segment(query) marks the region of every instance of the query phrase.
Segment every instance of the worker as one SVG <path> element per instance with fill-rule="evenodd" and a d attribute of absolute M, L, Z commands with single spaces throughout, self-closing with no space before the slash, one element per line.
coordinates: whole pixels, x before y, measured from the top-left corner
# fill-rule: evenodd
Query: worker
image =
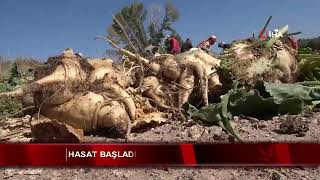
<path fill-rule="evenodd" d="M 223 48 L 223 50 L 227 49 L 231 47 L 231 45 L 223 42 L 220 42 L 218 45 L 219 48 Z"/>
<path fill-rule="evenodd" d="M 288 42 L 289 46 L 296 50 L 298 50 L 298 44 L 297 40 L 293 37 L 292 36 L 288 36 Z"/>
<path fill-rule="evenodd" d="M 289 50 L 292 55 L 297 56 L 298 54 L 298 43 L 296 39 L 291 35 L 289 35 L 285 33 L 283 36 L 284 37 L 280 39 L 280 40 L 288 50 Z"/>
<path fill-rule="evenodd" d="M 191 49 L 192 48 L 193 48 L 192 42 L 188 37 L 185 42 L 183 44 L 181 50 L 181 52 L 185 52 Z"/>
<path fill-rule="evenodd" d="M 215 43 L 217 39 L 216 36 L 213 35 L 211 36 L 206 40 L 205 40 L 197 45 L 197 48 L 200 48 L 205 51 L 209 54 L 214 56 L 214 55 L 211 51 L 210 49 L 213 44 L 214 46 L 214 42 Z"/>
<path fill-rule="evenodd" d="M 175 54 L 179 54 L 181 49 L 180 50 L 180 45 L 177 39 L 175 39 L 177 38 L 173 36 L 171 37 L 167 35 L 165 38 L 165 45 L 168 53 L 175 55 Z"/>
<path fill-rule="evenodd" d="M 288 41 L 287 43 L 289 47 L 291 47 L 290 51 L 292 55 L 297 56 L 298 54 L 298 44 L 297 40 L 293 37 L 292 36 L 288 36 Z"/>

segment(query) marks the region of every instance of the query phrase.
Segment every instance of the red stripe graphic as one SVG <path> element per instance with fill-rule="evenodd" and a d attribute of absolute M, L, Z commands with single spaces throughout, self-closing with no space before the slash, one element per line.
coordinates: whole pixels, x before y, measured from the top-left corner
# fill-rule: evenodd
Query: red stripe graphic
<path fill-rule="evenodd" d="M 304 144 L 300 143 L 294 144 L 280 144 L 262 143 L 260 144 L 166 144 L 0 144 L 0 166 L 50 166 L 54 167 L 67 166 L 117 166 L 128 167 L 175 166 L 179 165 L 188 166 L 283 166 L 320 166 L 320 144 Z"/>
<path fill-rule="evenodd" d="M 274 147 L 274 151 L 276 152 L 277 156 L 277 161 L 282 164 L 288 164 L 288 165 L 292 163 L 290 155 L 291 154 L 289 150 L 289 145 L 287 144 L 275 144 Z"/>
<path fill-rule="evenodd" d="M 180 144 L 181 154 L 182 152 L 183 161 L 184 165 L 188 165 L 190 166 L 195 165 L 197 164 L 196 160 L 195 155 L 193 144 Z"/>

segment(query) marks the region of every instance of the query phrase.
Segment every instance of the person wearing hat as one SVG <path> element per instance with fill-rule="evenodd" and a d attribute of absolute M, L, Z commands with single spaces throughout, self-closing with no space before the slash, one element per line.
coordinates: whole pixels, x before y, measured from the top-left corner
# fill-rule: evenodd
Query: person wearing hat
<path fill-rule="evenodd" d="M 192 48 L 193 48 L 192 42 L 188 37 L 185 42 L 183 44 L 181 50 L 181 52 L 185 52 L 191 49 Z"/>
<path fill-rule="evenodd" d="M 213 44 L 214 46 L 214 42 L 215 43 L 217 39 L 216 36 L 213 35 L 211 36 L 207 39 L 203 41 L 196 46 L 198 48 L 200 48 L 208 53 L 208 54 L 213 55 L 213 54 L 210 49 Z"/>
<path fill-rule="evenodd" d="M 165 45 L 168 53 L 175 55 L 175 54 L 179 54 L 180 52 L 180 45 L 178 41 L 174 36 L 170 37 L 171 36 L 167 35 L 165 37 Z"/>

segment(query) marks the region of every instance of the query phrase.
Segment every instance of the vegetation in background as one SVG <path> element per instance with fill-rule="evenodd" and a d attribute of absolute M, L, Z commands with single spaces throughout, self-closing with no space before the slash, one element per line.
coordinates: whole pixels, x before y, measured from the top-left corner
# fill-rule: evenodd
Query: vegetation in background
<path fill-rule="evenodd" d="M 10 76 L 8 80 L 0 83 L 0 92 L 11 91 L 18 85 L 22 84 L 21 78 L 21 74 L 18 72 L 18 68 L 16 63 L 14 63 L 12 68 L 11 71 Z M 15 113 L 20 109 L 22 108 L 22 103 L 14 99 L 0 99 L 0 119 L 7 116 Z"/>
<path fill-rule="evenodd" d="M 316 37 L 318 38 L 303 39 L 299 39 L 298 41 L 299 47 L 298 54 L 299 64 L 302 74 L 301 72 L 302 77 L 301 78 L 302 80 L 313 81 L 319 81 L 320 79 L 320 54 L 319 56 L 320 48 L 320 37 Z"/>
<path fill-rule="evenodd" d="M 313 50 L 320 50 L 320 37 L 316 37 L 318 38 L 304 39 L 299 39 L 298 42 L 300 48 L 306 48 L 308 47 L 312 49 Z"/>
<path fill-rule="evenodd" d="M 163 21 L 150 21 L 148 27 L 149 37 L 150 35 L 149 44 L 150 44 L 161 47 L 161 43 L 163 38 L 164 38 L 165 34 L 168 34 L 172 36 L 175 36 L 180 43 L 181 44 L 182 44 L 182 40 L 179 34 L 173 27 L 173 23 L 177 21 L 179 19 L 180 15 L 179 11 L 170 3 L 165 4 L 165 14 L 162 20 Z"/>
<path fill-rule="evenodd" d="M 298 51 L 299 54 L 312 54 L 313 52 L 313 51 L 310 47 L 307 47 L 303 48 L 299 48 Z"/>
<path fill-rule="evenodd" d="M 40 65 L 40 62 L 36 60 L 29 58 L 16 58 L 15 60 L 11 60 L 11 61 L 1 56 L 0 57 L 0 92 L 12 91 L 13 90 L 17 88 L 17 86 L 23 85 L 25 82 L 33 78 L 33 69 L 39 65 Z M 19 101 L 15 99 L 0 99 L 0 119 L 14 114 L 20 110 L 22 109 L 22 103 Z M 16 114 L 19 115 L 21 114 Z"/>
<path fill-rule="evenodd" d="M 299 66 L 304 77 L 303 82 L 292 84 L 280 84 L 276 83 L 260 82 L 252 89 L 237 86 L 237 82 L 233 81 L 230 72 L 231 67 L 228 59 L 223 60 L 219 69 L 219 73 L 222 78 L 230 79 L 230 81 L 224 81 L 224 87 L 227 93 L 222 96 L 220 102 L 210 104 L 209 106 L 198 109 L 187 102 L 183 107 L 187 116 L 193 119 L 204 121 L 209 123 L 218 124 L 237 139 L 241 141 L 230 124 L 233 115 L 245 115 L 255 117 L 260 117 L 265 115 L 292 114 L 298 114 L 312 110 L 320 104 L 320 56 L 313 50 L 320 50 L 320 37 L 311 39 L 299 39 Z M 181 42 L 179 34 L 173 27 L 173 23 L 179 19 L 180 14 L 177 10 L 171 3 L 167 3 L 163 9 L 163 14 L 161 8 L 158 13 L 144 7 L 143 3 L 133 3 L 132 5 L 126 6 L 116 13 L 112 25 L 107 28 L 107 37 L 119 46 L 132 52 L 138 51 L 140 53 L 146 46 L 150 45 L 159 46 L 161 50 L 164 50 L 163 39 L 166 33 L 175 36 Z M 5 63 L 0 63 L 0 72 L 4 72 L 5 69 L 10 69 L 9 76 L 0 74 L 4 80 L 0 81 L 0 92 L 11 91 L 25 82 L 22 78 L 26 76 L 20 72 L 18 63 Z M 22 108 L 22 104 L 18 101 L 14 99 L 0 99 L 0 118 L 16 113 Z M 131 48 L 130 41 L 134 45 L 136 49 Z M 117 53 L 117 51 L 108 50 L 109 53 Z M 4 60 L 0 56 L 0 62 Z M 125 36 L 129 35 L 129 39 Z"/>
<path fill-rule="evenodd" d="M 172 25 L 178 20 L 180 15 L 178 11 L 171 3 L 167 3 L 164 8 L 164 12 L 162 16 L 162 7 L 160 7 L 158 14 L 151 9 L 147 10 L 144 6 L 144 4 L 136 2 L 131 5 L 123 7 L 119 12 L 115 14 L 112 25 L 108 27 L 107 32 L 107 37 L 115 42 L 117 45 L 133 52 L 135 52 L 125 34 L 126 33 L 138 52 L 142 52 L 143 49 L 149 45 L 159 46 L 162 50 L 164 49 L 163 40 L 165 34 L 173 35 L 177 37 L 177 39 L 181 41 L 181 39 L 179 35 Z M 112 50 L 106 50 L 110 54 L 117 54 Z M 120 23 L 123 27 L 118 24 Z M 124 33 L 123 28 L 125 31 Z"/>

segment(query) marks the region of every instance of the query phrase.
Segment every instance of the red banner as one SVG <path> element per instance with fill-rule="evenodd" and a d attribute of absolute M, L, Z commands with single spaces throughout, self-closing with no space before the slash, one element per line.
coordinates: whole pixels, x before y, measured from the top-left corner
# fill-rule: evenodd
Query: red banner
<path fill-rule="evenodd" d="M 171 145 L 165 144 L 0 144 L 0 166 L 127 166 L 149 167 L 152 166 L 318 166 L 320 163 L 320 144 L 175 144 Z"/>

